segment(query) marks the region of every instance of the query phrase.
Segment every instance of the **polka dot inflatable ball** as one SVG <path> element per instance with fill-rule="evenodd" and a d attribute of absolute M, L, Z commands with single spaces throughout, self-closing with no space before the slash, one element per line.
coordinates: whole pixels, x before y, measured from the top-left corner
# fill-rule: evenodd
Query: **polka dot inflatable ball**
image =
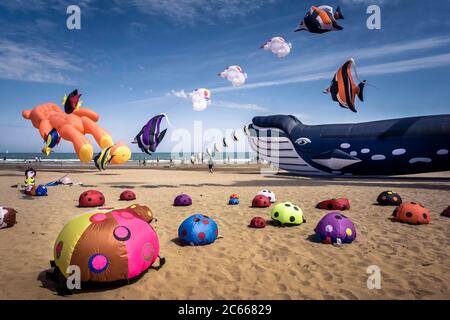
<path fill-rule="evenodd" d="M 105 198 L 103 194 L 100 192 L 96 190 L 89 190 L 82 193 L 79 198 L 79 207 L 98 207 L 103 206 L 105 202 Z"/>
<path fill-rule="evenodd" d="M 264 218 L 260 217 L 253 217 L 250 222 L 249 227 L 254 228 L 265 228 L 266 226 L 266 220 Z"/>
<path fill-rule="evenodd" d="M 192 199 L 189 195 L 185 194 L 179 194 L 174 200 L 174 206 L 188 206 L 192 205 Z"/>
<path fill-rule="evenodd" d="M 421 205 L 421 204 L 413 202 L 403 203 L 393 211 L 393 216 L 395 220 L 406 223 L 411 224 L 417 225 L 424 224 L 430 224 L 430 211 L 426 208 Z"/>
<path fill-rule="evenodd" d="M 257 195 L 263 195 L 267 197 L 270 201 L 271 203 L 275 203 L 276 201 L 275 193 L 267 189 L 265 189 L 258 192 Z"/>
<path fill-rule="evenodd" d="M 401 204 L 402 203 L 402 199 L 399 194 L 392 191 L 385 191 L 381 193 L 380 193 L 378 197 L 377 198 L 377 203 L 382 206 L 397 206 Z"/>
<path fill-rule="evenodd" d="M 149 222 L 153 216 L 148 206 L 134 205 L 124 209 L 104 210 L 98 210 L 78 216 L 65 225 L 55 241 L 54 250 L 54 268 L 66 279 L 69 275 L 67 271 L 68 266 L 75 265 L 81 269 L 81 281 L 100 282 L 109 282 L 133 279 L 140 275 L 154 263 L 159 254 L 159 243 L 157 234 Z"/>
<path fill-rule="evenodd" d="M 252 203 L 252 207 L 259 208 L 265 208 L 270 206 L 271 204 L 270 200 L 265 196 L 263 195 L 257 195 L 253 198 Z"/>
<path fill-rule="evenodd" d="M 306 222 L 302 209 L 298 206 L 290 202 L 284 202 L 277 205 L 272 209 L 271 216 L 272 220 L 280 224 L 285 225 L 299 225 Z"/>
<path fill-rule="evenodd" d="M 325 200 L 321 202 L 316 205 L 316 208 L 320 209 L 335 210 L 345 211 L 350 209 L 350 204 L 348 199 L 346 198 L 333 199 L 335 198 L 329 200 Z"/>
<path fill-rule="evenodd" d="M 328 244 L 335 243 L 339 244 L 344 243 L 350 243 L 354 241 L 356 237 L 356 229 L 352 221 L 340 212 L 336 211 L 327 214 L 321 219 L 315 229 L 316 235 L 319 241 Z"/>
<path fill-rule="evenodd" d="M 213 243 L 217 239 L 218 235 L 218 227 L 215 221 L 209 217 L 202 214 L 195 214 L 183 221 L 178 230 L 179 240 L 184 244 L 195 246 L 200 245 L 207 245 Z"/>
<path fill-rule="evenodd" d="M 120 200 L 123 201 L 129 201 L 136 200 L 136 195 L 133 191 L 129 190 L 124 190 L 120 195 Z"/>

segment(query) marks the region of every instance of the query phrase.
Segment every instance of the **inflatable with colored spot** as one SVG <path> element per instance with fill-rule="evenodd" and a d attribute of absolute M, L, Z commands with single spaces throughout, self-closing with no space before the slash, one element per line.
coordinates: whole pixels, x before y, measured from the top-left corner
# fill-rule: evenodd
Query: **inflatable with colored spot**
<path fill-rule="evenodd" d="M 403 203 L 394 210 L 393 213 L 394 220 L 405 223 L 417 225 L 424 224 L 430 224 L 430 210 L 422 206 L 421 204 L 413 202 L 406 202 L 408 203 Z"/>
<path fill-rule="evenodd" d="M 124 190 L 120 195 L 120 200 L 123 201 L 129 201 L 136 200 L 136 195 L 133 191 L 129 190 Z"/>
<path fill-rule="evenodd" d="M 306 125 L 294 116 L 285 115 L 255 116 L 248 128 L 249 145 L 258 155 L 262 159 L 293 174 L 310 176 L 315 175 L 373 176 L 378 175 L 384 176 L 446 171 L 450 170 L 450 115 L 425 116 L 375 121 L 362 123 Z"/>
<path fill-rule="evenodd" d="M 265 219 L 261 217 L 253 217 L 250 222 L 249 227 L 254 228 L 265 228 L 267 223 Z"/>
<path fill-rule="evenodd" d="M 348 199 L 343 197 L 338 199 L 332 198 L 334 199 L 325 200 L 321 202 L 316 205 L 316 208 L 320 209 L 333 210 L 345 211 L 350 209 L 350 204 Z"/>
<path fill-rule="evenodd" d="M 238 205 L 239 203 L 239 199 L 237 198 L 230 198 L 228 204 L 231 205 Z"/>
<path fill-rule="evenodd" d="M 272 210 L 271 215 L 272 220 L 276 223 L 283 225 L 299 225 L 306 222 L 303 211 L 300 207 L 290 202 L 278 203 Z"/>
<path fill-rule="evenodd" d="M 315 229 L 317 239 L 324 243 L 329 244 L 336 243 L 334 244 L 350 243 L 354 241 L 356 237 L 356 229 L 352 221 L 347 217 L 338 211 L 327 213 L 322 219 L 321 219 Z"/>
<path fill-rule="evenodd" d="M 189 195 L 185 194 L 179 194 L 174 200 L 174 206 L 188 206 L 192 205 L 192 199 Z"/>
<path fill-rule="evenodd" d="M 108 210 L 96 210 L 76 217 L 65 225 L 55 241 L 54 250 L 53 273 L 49 276 L 56 281 L 66 279 L 69 275 L 68 266 L 78 266 L 81 272 L 80 276 L 82 282 L 104 282 L 109 283 L 123 280 L 127 281 L 137 277 L 150 268 L 159 256 L 159 241 L 156 232 L 149 223 L 153 217 L 151 210 L 147 206 L 133 205 L 127 208 Z M 159 263 L 163 264 L 162 258 Z"/>
<path fill-rule="evenodd" d="M 105 198 L 103 194 L 99 191 L 95 190 L 89 190 L 82 193 L 79 198 L 79 207 L 98 207 L 103 206 L 105 202 Z"/>
<path fill-rule="evenodd" d="M 265 208 L 270 206 L 271 204 L 270 199 L 263 195 L 257 195 L 253 198 L 252 203 L 252 207 L 257 208 Z"/>
<path fill-rule="evenodd" d="M 183 221 L 178 230 L 178 234 L 180 242 L 187 245 L 205 245 L 213 243 L 217 239 L 218 235 L 218 228 L 217 224 L 214 220 L 209 217 L 202 214 L 195 214 Z"/>
<path fill-rule="evenodd" d="M 276 202 L 276 198 L 275 193 L 270 190 L 266 189 L 265 189 L 258 192 L 257 195 L 263 195 L 267 197 L 270 201 L 271 203 L 275 203 Z"/>
<path fill-rule="evenodd" d="M 377 203 L 382 206 L 397 206 L 401 204 L 402 203 L 402 199 L 399 194 L 392 191 L 385 191 L 381 193 L 380 193 L 378 197 L 377 198 Z"/>

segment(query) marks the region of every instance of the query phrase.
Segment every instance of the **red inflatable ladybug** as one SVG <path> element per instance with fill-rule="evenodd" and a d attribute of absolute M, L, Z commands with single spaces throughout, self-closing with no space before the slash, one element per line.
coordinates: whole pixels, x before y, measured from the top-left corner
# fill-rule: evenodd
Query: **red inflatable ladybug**
<path fill-rule="evenodd" d="M 133 191 L 129 190 L 124 190 L 120 195 L 120 200 L 125 201 L 129 201 L 136 200 L 136 195 Z"/>
<path fill-rule="evenodd" d="M 410 224 L 416 224 L 414 225 L 422 224 L 426 224 L 430 223 L 430 211 L 422 206 L 421 204 L 411 202 L 409 203 L 403 203 L 395 209 L 392 215 L 395 219 L 395 220 Z"/>
<path fill-rule="evenodd" d="M 79 207 L 96 207 L 103 206 L 105 202 L 105 198 L 103 194 L 100 192 L 96 190 L 89 190 L 82 193 L 79 198 Z"/>
<path fill-rule="evenodd" d="M 450 217 L 450 206 L 448 206 L 441 214 L 441 215 L 446 217 Z"/>
<path fill-rule="evenodd" d="M 256 228 L 262 228 L 266 227 L 266 220 L 261 217 L 253 217 L 251 221 L 249 227 Z"/>
<path fill-rule="evenodd" d="M 348 199 L 343 197 L 343 198 L 336 199 L 334 198 L 329 200 L 325 200 L 316 205 L 316 208 L 320 209 L 333 210 L 337 210 L 342 211 L 351 209 L 350 208 L 350 204 Z"/>
<path fill-rule="evenodd" d="M 263 208 L 268 207 L 272 204 L 271 203 L 267 196 L 261 195 L 256 195 L 253 200 L 252 203 L 252 207 L 256 207 Z"/>

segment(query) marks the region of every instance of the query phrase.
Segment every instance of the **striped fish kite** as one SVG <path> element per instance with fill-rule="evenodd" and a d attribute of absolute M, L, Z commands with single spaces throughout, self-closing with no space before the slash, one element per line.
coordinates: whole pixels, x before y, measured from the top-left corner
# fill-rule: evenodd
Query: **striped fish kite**
<path fill-rule="evenodd" d="M 366 82 L 365 80 L 361 81 L 357 86 L 354 81 L 351 72 L 351 68 L 355 63 L 353 57 L 347 61 L 338 70 L 332 79 L 330 87 L 324 90 L 324 93 L 330 93 L 332 97 L 332 100 L 338 102 L 341 107 L 349 109 L 354 112 L 357 112 L 355 104 L 355 97 L 358 96 L 359 100 L 363 101 L 363 92 Z M 356 77 L 358 77 L 356 72 L 356 68 L 355 71 Z"/>
<path fill-rule="evenodd" d="M 155 152 L 158 146 L 163 139 L 168 129 L 164 129 L 162 132 L 160 129 L 161 123 L 164 118 L 167 117 L 165 114 L 159 114 L 150 119 L 147 123 L 141 130 L 135 138 L 133 143 L 137 143 L 142 152 L 151 155 L 151 152 Z"/>

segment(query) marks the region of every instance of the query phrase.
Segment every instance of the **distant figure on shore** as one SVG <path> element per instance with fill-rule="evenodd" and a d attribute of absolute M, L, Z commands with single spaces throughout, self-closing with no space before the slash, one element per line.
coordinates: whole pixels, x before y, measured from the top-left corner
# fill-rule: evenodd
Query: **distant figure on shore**
<path fill-rule="evenodd" d="M 159 166 L 159 160 L 160 160 L 158 155 L 157 158 L 157 166 Z"/>
<path fill-rule="evenodd" d="M 5 155 L 3 159 L 5 162 L 7 159 Z"/>
<path fill-rule="evenodd" d="M 208 166 L 210 174 L 211 173 L 213 173 L 213 169 L 214 163 L 213 159 L 210 157 L 208 161 Z"/>
<path fill-rule="evenodd" d="M 145 168 L 146 164 L 146 159 L 144 157 L 143 161 L 143 165 Z"/>

